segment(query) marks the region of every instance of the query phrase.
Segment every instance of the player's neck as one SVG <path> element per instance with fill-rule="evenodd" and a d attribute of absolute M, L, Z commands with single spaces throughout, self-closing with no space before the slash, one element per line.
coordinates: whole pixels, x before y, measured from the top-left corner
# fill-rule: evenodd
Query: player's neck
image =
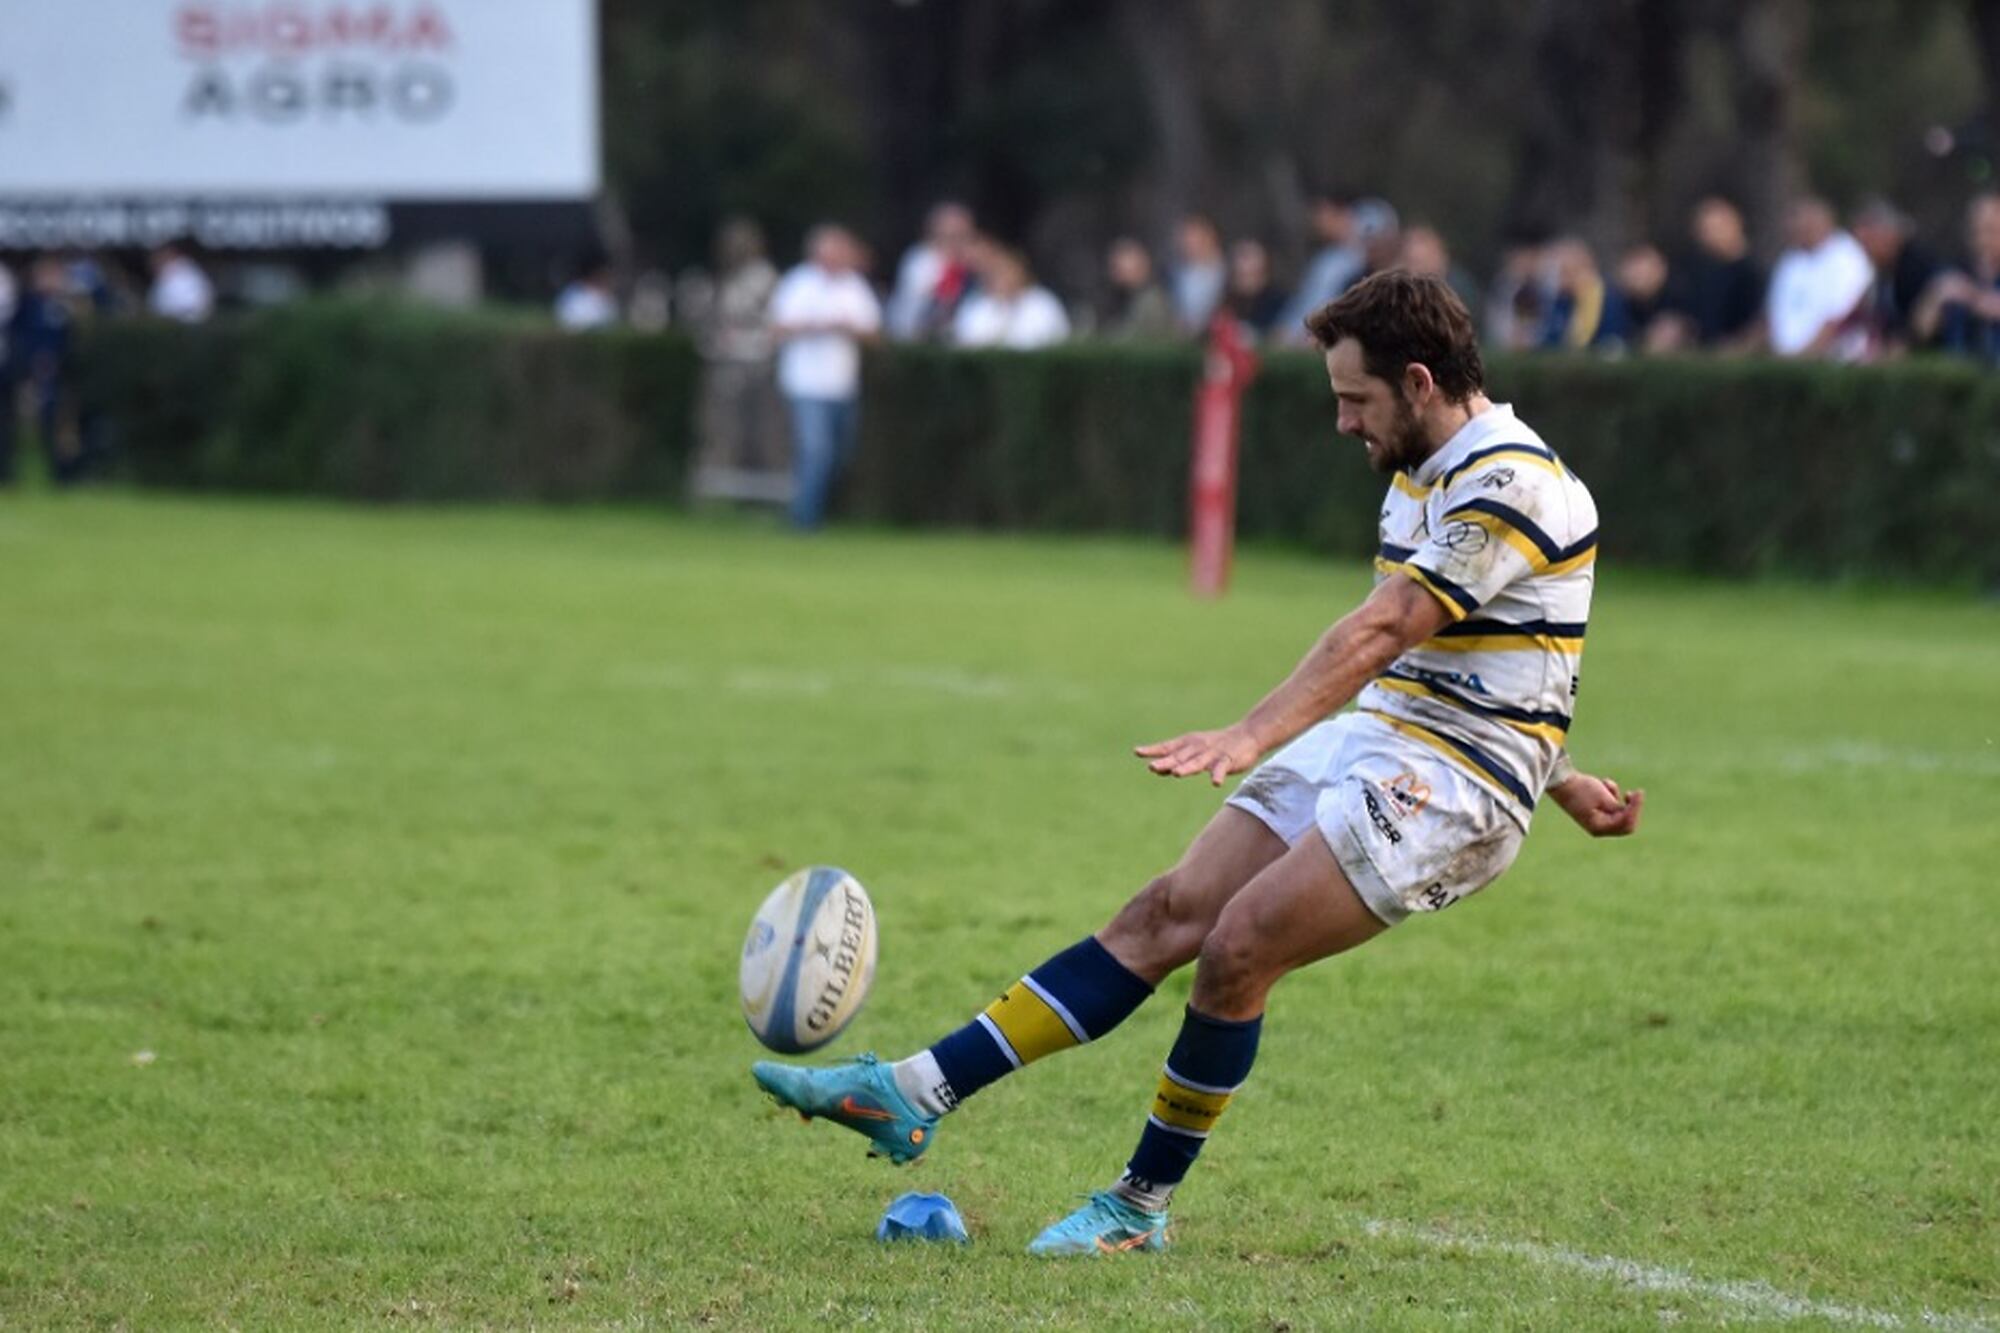
<path fill-rule="evenodd" d="M 1424 436 L 1429 446 L 1425 458 L 1433 455 L 1453 438 L 1470 422 L 1493 407 L 1491 400 L 1482 393 L 1474 393 L 1462 402 L 1455 403 L 1441 402 L 1426 413 L 1423 420 Z"/>

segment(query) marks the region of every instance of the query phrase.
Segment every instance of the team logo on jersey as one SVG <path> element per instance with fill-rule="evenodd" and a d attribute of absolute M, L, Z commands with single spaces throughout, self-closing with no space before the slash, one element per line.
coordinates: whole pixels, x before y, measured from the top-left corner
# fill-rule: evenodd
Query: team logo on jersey
<path fill-rule="evenodd" d="M 1392 811 L 1400 818 L 1417 815 L 1425 808 L 1432 795 L 1431 787 L 1412 772 L 1406 771 L 1378 783 L 1390 800 Z"/>
<path fill-rule="evenodd" d="M 1478 484 L 1483 487 L 1498 491 L 1512 485 L 1516 476 L 1515 471 L 1509 467 L 1500 467 L 1483 476 Z"/>
<path fill-rule="evenodd" d="M 1445 549 L 1462 556 L 1476 555 L 1484 549 L 1489 539 L 1486 529 L 1468 522 L 1458 522 L 1445 529 L 1437 539 Z"/>

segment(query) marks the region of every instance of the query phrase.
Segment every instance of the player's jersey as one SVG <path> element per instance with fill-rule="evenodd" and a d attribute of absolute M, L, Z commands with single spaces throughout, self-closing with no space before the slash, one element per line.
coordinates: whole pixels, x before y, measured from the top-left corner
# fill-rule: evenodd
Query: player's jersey
<path fill-rule="evenodd" d="M 1444 755 L 1505 798 L 1503 805 L 1525 827 L 1569 728 L 1594 580 L 1597 534 L 1596 506 L 1584 485 L 1506 405 L 1495 405 L 1472 420 L 1411 474 L 1397 473 L 1382 511 L 1377 580 L 1399 573 L 1415 578 L 1439 599 L 1453 619 L 1439 634 L 1406 652 L 1359 694 L 1356 706 Z"/>

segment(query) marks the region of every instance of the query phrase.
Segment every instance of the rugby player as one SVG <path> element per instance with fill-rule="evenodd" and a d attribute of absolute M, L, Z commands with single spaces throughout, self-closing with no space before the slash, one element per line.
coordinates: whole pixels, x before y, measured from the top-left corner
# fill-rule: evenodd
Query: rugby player
<path fill-rule="evenodd" d="M 1338 403 L 1338 429 L 1360 438 L 1374 469 L 1389 476 L 1373 593 L 1323 634 L 1290 675 L 1235 724 L 1136 747 L 1154 774 L 1212 781 L 1254 768 L 1171 870 L 1149 883 L 1100 930 L 1038 966 L 964 1027 L 894 1065 L 870 1056 L 819 1070 L 759 1061 L 753 1077 L 778 1102 L 857 1130 L 893 1162 L 912 1161 L 929 1147 L 938 1121 L 973 1093 L 1032 1061 L 1103 1036 L 1138 1008 L 1169 973 L 1195 962 L 1193 992 L 1134 1152 L 1120 1178 L 1032 1241 L 1032 1253 L 1093 1255 L 1165 1248 L 1169 1199 L 1253 1065 L 1267 994 L 1284 974 L 1362 944 L 1412 915 L 1436 912 L 1490 884 L 1514 861 L 1542 793 L 1596 837 L 1636 831 L 1644 795 L 1574 768 L 1565 751 L 1594 579 L 1596 510 L 1587 488 L 1509 407 L 1489 401 L 1469 313 L 1444 281 L 1393 270 L 1369 278 L 1307 318 Z"/>

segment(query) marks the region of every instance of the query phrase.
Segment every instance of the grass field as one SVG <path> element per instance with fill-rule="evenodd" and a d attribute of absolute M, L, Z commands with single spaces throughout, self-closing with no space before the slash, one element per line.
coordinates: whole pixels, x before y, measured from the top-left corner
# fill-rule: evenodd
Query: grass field
<path fill-rule="evenodd" d="M 1235 717 L 1367 583 L 1363 569 L 1271 554 L 1245 558 L 1226 603 L 1190 603 L 1176 552 L 1150 545 L 839 533 L 805 542 L 751 525 L 622 513 L 367 511 L 114 497 L 0 500 L 0 781 L 0 1328 L 580 1327 L 1581 1328 L 1718 1323 L 2000 1329 L 2000 608 L 1940 594 L 1706 584 L 1603 569 L 1574 744 L 1580 761 L 1650 790 L 1647 828 L 1631 843 L 1592 843 L 1551 811 L 1502 885 L 1279 987 L 1258 1068 L 1178 1201 L 1178 1252 L 1121 1263 L 1049 1265 L 1021 1253 L 1031 1234 L 1122 1165 L 1176 1022 L 1185 976 L 1102 1045 L 1048 1062 L 972 1101 L 912 1172 L 865 1160 L 858 1139 L 778 1115 L 746 1078 L 757 1049 L 735 1012 L 735 957 L 754 904 L 791 867 L 837 861 L 871 886 L 884 934 L 876 994 L 837 1052 L 907 1053 L 1098 922 L 1202 825 L 1214 794 L 1146 777 L 1128 744 Z M 910 1187 L 950 1192 L 975 1232 L 970 1250 L 882 1249 L 869 1236 L 886 1200 Z"/>

